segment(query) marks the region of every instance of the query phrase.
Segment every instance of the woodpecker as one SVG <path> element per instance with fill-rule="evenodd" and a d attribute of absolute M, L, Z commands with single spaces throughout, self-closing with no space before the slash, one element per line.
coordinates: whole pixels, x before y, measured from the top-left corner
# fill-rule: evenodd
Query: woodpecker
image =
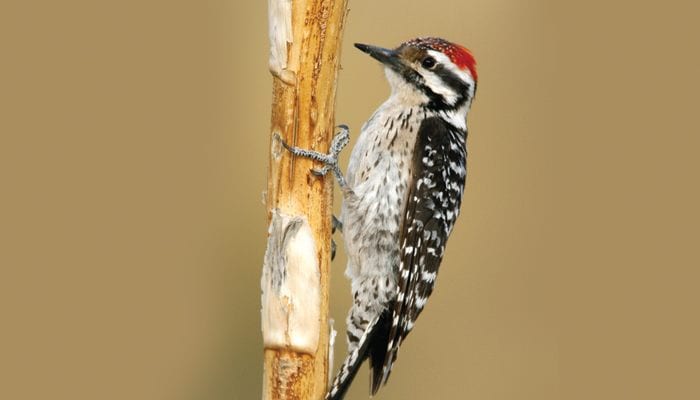
<path fill-rule="evenodd" d="M 293 154 L 321 161 L 325 166 L 311 171 L 318 175 L 333 172 L 338 179 L 343 195 L 341 222 L 348 258 L 346 275 L 351 281 L 353 305 L 347 318 L 347 337 L 349 353 L 326 396 L 327 400 L 342 399 L 363 361 L 368 359 L 370 364 L 370 392 L 372 396 L 387 382 L 402 342 L 410 331 L 433 290 L 447 240 L 459 214 L 466 177 L 466 161 L 467 115 L 473 101 L 477 84 L 476 60 L 467 48 L 440 38 L 415 38 L 392 50 L 360 43 L 354 46 L 382 63 L 392 94 L 374 113 L 364 125 L 352 151 L 345 178 L 338 167 L 338 153 L 348 142 L 348 129 L 344 125 L 332 143 L 329 155 L 282 144 Z"/>

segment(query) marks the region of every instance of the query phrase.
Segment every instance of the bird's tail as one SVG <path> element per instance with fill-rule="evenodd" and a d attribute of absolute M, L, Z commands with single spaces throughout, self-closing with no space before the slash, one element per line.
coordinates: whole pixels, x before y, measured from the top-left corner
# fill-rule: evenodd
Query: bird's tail
<path fill-rule="evenodd" d="M 385 310 L 380 316 L 376 317 L 368 324 L 358 342 L 356 347 L 349 353 L 335 378 L 331 387 L 326 395 L 325 400 L 341 400 L 345 395 L 364 360 L 368 358 L 377 358 L 374 350 L 377 346 L 376 339 L 386 335 L 388 314 Z M 382 382 L 375 376 L 371 376 L 371 393 L 374 394 Z M 372 360 L 372 367 L 375 369 L 376 360 Z M 379 362 L 379 371 L 381 371 L 382 362 Z M 384 345 L 380 345 L 382 351 L 385 351 Z"/>

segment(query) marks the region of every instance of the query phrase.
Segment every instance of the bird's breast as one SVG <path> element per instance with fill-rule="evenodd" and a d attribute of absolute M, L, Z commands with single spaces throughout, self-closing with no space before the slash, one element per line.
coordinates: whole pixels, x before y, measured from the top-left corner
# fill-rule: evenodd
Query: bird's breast
<path fill-rule="evenodd" d="M 354 272 L 349 270 L 347 275 L 365 275 L 378 269 L 383 272 L 388 272 L 398 264 L 398 236 L 405 205 L 406 192 L 411 178 L 411 165 L 418 127 L 416 121 L 419 117 L 417 110 L 405 110 L 397 112 L 382 112 L 381 108 L 364 126 L 359 139 L 353 150 L 348 171 L 348 182 L 353 194 L 344 197 L 342 213 L 346 246 Z"/>

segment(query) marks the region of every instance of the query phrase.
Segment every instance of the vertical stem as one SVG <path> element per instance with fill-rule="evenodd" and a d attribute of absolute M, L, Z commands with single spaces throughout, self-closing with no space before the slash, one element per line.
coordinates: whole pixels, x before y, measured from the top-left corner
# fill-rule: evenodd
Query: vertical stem
<path fill-rule="evenodd" d="M 322 399 L 328 383 L 329 335 L 328 311 L 329 307 L 329 275 L 333 177 L 317 178 L 308 172 L 315 164 L 307 159 L 293 157 L 271 137 L 267 198 L 267 205 L 270 233 L 263 271 L 262 326 L 265 346 L 264 357 L 263 399 Z M 334 109 L 340 50 L 347 0 L 269 0 L 271 48 L 270 68 L 273 75 L 273 92 L 271 136 L 277 134 L 292 145 L 327 153 L 334 130 Z"/>

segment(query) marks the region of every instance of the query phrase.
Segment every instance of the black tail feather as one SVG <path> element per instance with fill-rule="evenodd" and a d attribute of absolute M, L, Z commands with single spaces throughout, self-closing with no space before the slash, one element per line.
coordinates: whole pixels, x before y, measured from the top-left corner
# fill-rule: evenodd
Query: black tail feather
<path fill-rule="evenodd" d="M 374 395 L 381 384 L 381 371 L 383 360 L 377 361 L 380 356 L 380 352 L 386 352 L 386 338 L 388 335 L 389 322 L 388 324 L 389 312 L 385 311 L 380 317 L 376 318 L 368 324 L 365 332 L 358 342 L 358 347 L 348 355 L 335 378 L 331 387 L 325 398 L 327 400 L 342 400 L 365 359 L 370 358 L 372 367 L 371 380 L 371 391 Z M 381 343 L 378 347 L 377 343 Z"/>
<path fill-rule="evenodd" d="M 386 350 L 390 326 L 390 310 L 385 310 L 375 328 L 375 332 L 373 336 L 373 343 L 369 353 L 371 371 L 370 374 L 370 392 L 373 397 L 382 385 L 383 383 L 383 367 L 387 352 Z"/>

